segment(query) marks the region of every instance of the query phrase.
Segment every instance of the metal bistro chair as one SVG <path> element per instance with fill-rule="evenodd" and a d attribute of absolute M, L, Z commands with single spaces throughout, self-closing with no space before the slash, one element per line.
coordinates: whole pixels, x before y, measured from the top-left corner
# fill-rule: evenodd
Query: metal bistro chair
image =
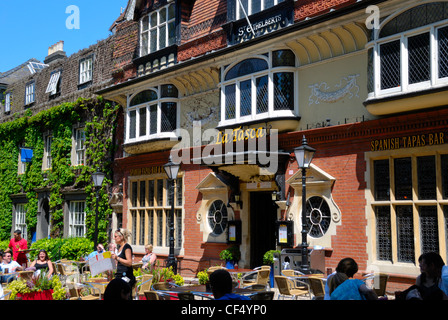
<path fill-rule="evenodd" d="M 366 285 L 370 287 L 374 290 L 378 297 L 382 297 L 386 296 L 386 290 L 388 279 L 389 279 L 389 275 L 384 273 L 372 273 L 364 276 L 363 280 L 366 284 Z"/>
<path fill-rule="evenodd" d="M 308 282 L 310 286 L 310 290 L 313 296 L 312 299 L 315 300 L 323 300 L 325 295 L 325 286 L 323 281 L 322 278 L 316 277 L 308 277 Z"/>
<path fill-rule="evenodd" d="M 253 272 L 246 275 L 242 278 L 243 282 L 243 287 L 249 286 L 252 285 L 262 285 L 268 288 L 269 284 L 270 269 L 260 269 L 258 270 Z M 247 278 L 251 279 L 254 272 L 256 276 L 254 280 L 252 280 L 246 281 Z"/>
<path fill-rule="evenodd" d="M 77 283 L 68 283 L 67 286 L 69 290 L 70 298 L 70 300 L 101 300 L 101 293 L 99 289 L 94 287 L 90 285 Z M 79 294 L 78 288 L 87 288 L 92 289 L 93 292 L 98 291 L 98 294 L 92 294 L 86 295 L 84 296 Z"/>
<path fill-rule="evenodd" d="M 168 300 L 172 298 L 173 296 L 171 295 L 156 291 L 152 291 L 145 291 L 144 293 L 146 300 Z"/>
<path fill-rule="evenodd" d="M 278 288 L 279 292 L 279 298 L 289 297 L 292 299 L 296 299 L 300 296 L 306 296 L 306 295 L 310 296 L 310 292 L 309 285 L 304 282 L 299 280 L 295 280 L 296 284 L 300 284 L 301 288 L 296 288 L 293 281 L 289 278 L 284 276 L 279 276 L 275 275 L 274 278 Z"/>
<path fill-rule="evenodd" d="M 145 292 L 146 292 L 151 290 L 151 286 L 153 275 L 151 274 L 143 274 L 141 278 L 141 283 L 139 283 L 136 287 L 136 293 L 135 295 L 138 300 L 139 295 L 140 296 L 144 296 Z"/>
<path fill-rule="evenodd" d="M 253 300 L 273 300 L 275 292 L 273 291 L 260 291 L 262 292 L 257 292 L 251 295 L 250 294 L 250 299 Z"/>

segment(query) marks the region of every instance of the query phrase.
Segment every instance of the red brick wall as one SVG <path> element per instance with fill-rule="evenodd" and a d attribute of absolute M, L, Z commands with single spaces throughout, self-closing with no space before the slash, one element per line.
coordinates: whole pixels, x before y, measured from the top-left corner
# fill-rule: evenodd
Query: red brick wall
<path fill-rule="evenodd" d="M 294 20 L 296 21 L 305 19 L 307 17 L 311 17 L 323 14 L 328 13 L 330 9 L 338 9 L 345 6 L 352 4 L 356 2 L 356 0 L 302 0 L 296 2 L 295 5 Z"/>
<path fill-rule="evenodd" d="M 113 68 L 112 73 L 115 83 L 119 83 L 136 76 L 136 68 L 132 61 L 136 56 L 139 46 L 139 23 L 132 21 L 125 21 L 117 26 L 113 48 L 112 60 Z"/>

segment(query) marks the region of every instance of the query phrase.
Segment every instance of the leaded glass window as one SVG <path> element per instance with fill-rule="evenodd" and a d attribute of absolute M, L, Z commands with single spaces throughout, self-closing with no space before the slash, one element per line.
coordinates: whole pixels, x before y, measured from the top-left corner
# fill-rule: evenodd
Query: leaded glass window
<path fill-rule="evenodd" d="M 375 208 L 376 210 L 376 224 L 377 246 L 377 259 L 385 261 L 392 261 L 392 246 L 391 231 L 391 227 L 390 206 L 379 206 Z"/>
<path fill-rule="evenodd" d="M 426 156 L 424 157 L 417 157 L 417 164 L 418 186 L 418 195 L 420 200 L 425 200 L 436 199 L 436 171 L 435 156 Z"/>
<path fill-rule="evenodd" d="M 398 158 L 394 160 L 395 176 L 395 198 L 398 200 L 412 200 L 412 169 L 411 158 Z"/>
<path fill-rule="evenodd" d="M 442 248 L 446 248 L 448 243 L 448 206 L 445 202 L 448 198 L 448 154 L 436 154 L 431 155 L 413 156 L 390 159 L 380 159 L 372 161 L 373 172 L 372 181 L 372 207 L 376 225 L 375 241 L 376 249 L 376 260 L 410 263 L 415 264 L 418 255 L 430 251 L 439 252 Z M 444 228 L 439 225 L 443 220 L 445 224 Z M 444 245 L 439 242 L 446 241 Z"/>
<path fill-rule="evenodd" d="M 448 30 L 446 24 L 448 17 L 448 6 L 446 2 L 435 2 L 416 6 L 397 15 L 383 26 L 379 33 L 373 33 L 375 37 L 371 52 L 369 48 L 369 70 L 372 70 L 374 85 L 368 85 L 370 96 L 388 95 L 397 92 L 412 92 L 448 83 Z"/>
<path fill-rule="evenodd" d="M 419 206 L 420 220 L 421 232 L 420 232 L 422 248 L 422 253 L 431 252 L 439 252 L 439 235 L 438 230 L 437 207 L 435 206 Z"/>
<path fill-rule="evenodd" d="M 396 206 L 397 224 L 398 246 L 398 262 L 408 262 L 415 263 L 414 235 L 413 215 L 412 206 Z"/>

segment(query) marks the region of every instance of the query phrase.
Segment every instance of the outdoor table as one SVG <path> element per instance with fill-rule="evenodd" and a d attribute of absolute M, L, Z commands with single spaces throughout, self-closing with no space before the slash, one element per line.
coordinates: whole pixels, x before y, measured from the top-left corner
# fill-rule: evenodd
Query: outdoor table
<path fill-rule="evenodd" d="M 136 262 L 138 263 L 133 263 L 132 266 L 133 269 L 136 270 L 137 270 L 143 266 L 143 263 L 141 262 Z"/>
<path fill-rule="evenodd" d="M 213 295 L 213 292 L 205 285 L 200 285 L 182 286 L 178 286 L 172 287 L 166 290 L 157 290 L 164 292 L 172 294 L 183 293 L 188 292 L 206 295 Z M 249 294 L 253 294 L 254 292 L 253 290 L 241 288 L 234 288 L 232 291 L 233 293 L 242 295 Z"/>

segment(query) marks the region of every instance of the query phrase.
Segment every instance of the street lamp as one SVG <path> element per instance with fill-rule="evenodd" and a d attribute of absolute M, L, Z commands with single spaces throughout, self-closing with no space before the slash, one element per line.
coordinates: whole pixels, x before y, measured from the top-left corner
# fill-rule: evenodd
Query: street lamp
<path fill-rule="evenodd" d="M 174 256 L 174 212 L 175 190 L 175 180 L 177 177 L 180 166 L 180 164 L 174 163 L 173 164 L 171 154 L 169 157 L 168 163 L 164 165 L 164 169 L 167 175 L 168 179 L 172 184 L 170 190 L 172 202 L 171 204 L 170 221 L 170 229 L 169 241 L 170 245 L 169 250 L 169 254 L 166 263 L 167 268 L 172 267 L 175 274 L 177 274 L 177 264 L 176 260 Z"/>
<path fill-rule="evenodd" d="M 295 148 L 294 151 L 296 159 L 298 166 L 302 171 L 302 232 L 302 245 L 301 243 L 302 251 L 302 272 L 306 274 L 310 272 L 310 269 L 308 263 L 308 250 L 307 241 L 306 218 L 306 171 L 310 166 L 312 160 L 316 151 L 316 150 L 308 145 L 304 135 L 302 141 L 302 146 Z"/>
<path fill-rule="evenodd" d="M 104 173 L 97 170 L 96 172 L 92 174 L 93 183 L 96 191 L 96 204 L 95 221 L 94 242 L 94 250 L 96 250 L 98 242 L 98 229 L 99 199 L 99 191 L 101 188 L 105 175 Z"/>

